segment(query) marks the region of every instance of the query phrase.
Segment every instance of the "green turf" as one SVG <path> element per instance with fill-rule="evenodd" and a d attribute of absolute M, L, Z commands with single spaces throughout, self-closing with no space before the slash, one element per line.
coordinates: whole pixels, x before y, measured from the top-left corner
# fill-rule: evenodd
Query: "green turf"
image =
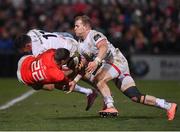
<path fill-rule="evenodd" d="M 60 91 L 56 90 L 52 91 L 53 92 L 43 91 L 37 92 L 27 99 L 23 101 L 16 104 L 8 109 L 0 111 L 0 130 L 6 131 L 9 130 L 35 130 L 40 131 L 47 130 L 64 130 L 69 131 L 67 130 L 100 131 L 111 130 L 115 131 L 124 130 L 147 130 L 152 131 L 154 130 L 159 131 L 176 130 L 180 130 L 180 110 L 177 111 L 176 119 L 170 122 L 166 120 L 166 115 L 165 111 L 153 107 L 145 106 L 138 104 L 132 102 L 127 98 L 111 83 L 110 84 L 111 88 L 114 98 L 116 106 L 120 113 L 117 118 L 101 118 L 98 116 L 98 112 L 102 107 L 102 100 L 101 96 L 98 97 L 93 107 L 88 112 L 84 110 L 86 106 L 86 98 L 84 95 L 76 93 L 66 94 Z M 180 82 L 176 81 L 137 81 L 137 84 L 140 90 L 141 91 L 155 96 L 160 97 L 176 102 L 180 105 Z M 22 94 L 28 90 L 28 88 L 21 84 L 15 79 L 0 79 L 0 105 L 2 105 L 6 102 Z M 85 85 L 84 83 L 81 84 Z"/>

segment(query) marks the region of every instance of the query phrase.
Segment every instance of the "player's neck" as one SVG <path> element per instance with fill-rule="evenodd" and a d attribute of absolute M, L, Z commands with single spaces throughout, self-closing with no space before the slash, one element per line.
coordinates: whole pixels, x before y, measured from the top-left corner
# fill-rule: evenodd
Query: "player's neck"
<path fill-rule="evenodd" d="M 88 35 L 90 31 L 90 29 L 88 29 L 88 31 L 87 29 L 82 37 L 83 40 L 85 40 Z"/>

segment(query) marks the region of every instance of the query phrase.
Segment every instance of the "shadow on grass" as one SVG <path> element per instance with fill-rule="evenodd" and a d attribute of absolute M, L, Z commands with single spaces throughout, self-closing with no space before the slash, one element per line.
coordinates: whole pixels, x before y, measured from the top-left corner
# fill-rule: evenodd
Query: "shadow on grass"
<path fill-rule="evenodd" d="M 100 120 L 104 119 L 107 120 L 105 119 L 116 120 L 125 120 L 140 119 L 156 119 L 161 118 L 163 117 L 153 116 L 120 116 L 112 118 L 113 117 L 104 118 L 97 115 L 98 116 L 80 116 L 82 117 L 78 116 L 64 117 L 49 118 L 45 118 L 47 119 L 54 120 L 90 120 L 88 119 L 92 120 L 90 119 L 96 119 Z"/>

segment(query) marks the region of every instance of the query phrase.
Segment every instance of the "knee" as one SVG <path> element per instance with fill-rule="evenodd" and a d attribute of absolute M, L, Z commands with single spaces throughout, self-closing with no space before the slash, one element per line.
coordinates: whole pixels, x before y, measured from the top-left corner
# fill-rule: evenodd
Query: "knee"
<path fill-rule="evenodd" d="M 54 84 L 46 84 L 44 85 L 43 86 L 44 91 L 45 90 L 52 91 L 54 88 Z"/>
<path fill-rule="evenodd" d="M 96 82 L 96 84 L 98 88 L 103 86 L 105 82 L 104 80 L 100 80 Z"/>
<path fill-rule="evenodd" d="M 97 80 L 96 84 L 98 88 L 103 88 L 105 84 L 106 85 L 107 84 L 107 80 L 103 79 L 98 81 Z"/>
<path fill-rule="evenodd" d="M 134 86 L 132 87 L 131 87 L 124 91 L 123 93 L 133 101 L 133 102 L 142 103 L 144 104 L 145 99 L 145 95 L 140 93 L 140 91 Z"/>
<path fill-rule="evenodd" d="M 123 92 L 125 89 L 130 89 L 128 88 L 135 87 L 136 86 L 134 80 L 131 76 L 125 76 L 122 80 L 122 82 L 121 87 L 120 87 Z M 135 90 L 136 92 L 139 90 Z M 137 88 L 136 87 L 136 89 L 137 89 Z"/>

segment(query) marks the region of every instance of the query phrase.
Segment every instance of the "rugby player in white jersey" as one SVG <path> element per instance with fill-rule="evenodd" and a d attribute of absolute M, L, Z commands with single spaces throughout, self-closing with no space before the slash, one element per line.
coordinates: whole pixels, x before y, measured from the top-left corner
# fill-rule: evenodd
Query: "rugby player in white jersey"
<path fill-rule="evenodd" d="M 118 113 L 117 109 L 114 107 L 113 102 L 114 102 L 109 88 L 107 84 L 108 80 L 116 79 L 116 86 L 121 90 L 123 94 L 130 98 L 132 101 L 146 105 L 154 106 L 160 108 L 161 108 L 167 111 L 167 114 L 168 120 L 173 120 L 175 116 L 177 105 L 176 103 L 170 103 L 166 101 L 163 99 L 157 98 L 153 96 L 142 94 L 137 88 L 134 80 L 130 75 L 128 63 L 126 59 L 120 51 L 120 50 L 115 48 L 107 39 L 103 34 L 95 30 L 92 30 L 90 20 L 88 16 L 82 15 L 84 16 L 77 16 L 75 19 L 75 25 L 74 29 L 76 36 L 80 38 L 79 49 L 80 54 L 87 54 L 93 56 L 94 56 L 94 60 L 88 63 L 86 70 L 90 73 L 94 72 L 98 66 L 103 61 L 105 61 L 101 69 L 98 70 L 94 78 L 94 83 L 95 81 L 96 85 L 103 96 L 104 98 L 104 102 L 106 106 L 104 109 L 99 112 L 99 114 L 104 116 L 113 113 Z M 71 82 L 71 89 L 73 89 L 73 87 L 76 83 L 81 77 L 80 75 L 77 75 L 75 79 Z"/>
<path fill-rule="evenodd" d="M 62 32 L 52 32 L 54 33 L 43 31 L 44 30 L 32 29 L 26 34 L 24 34 L 16 38 L 15 42 L 15 46 L 21 54 L 22 53 L 31 53 L 35 56 L 36 56 L 48 50 L 49 49 L 53 49 L 64 48 L 69 50 L 70 52 L 70 56 L 74 56 L 73 55 L 77 50 L 77 41 L 73 38 L 72 38 L 70 34 Z M 83 86 L 76 85 L 74 91 L 77 92 L 84 94 L 87 96 L 87 105 L 86 110 L 89 110 L 97 96 L 97 92 L 93 89 L 92 91 L 92 89 L 81 87 Z M 68 67 L 64 67 L 64 71 L 66 71 L 66 74 L 69 70 L 70 72 L 72 71 L 66 68 Z"/>

